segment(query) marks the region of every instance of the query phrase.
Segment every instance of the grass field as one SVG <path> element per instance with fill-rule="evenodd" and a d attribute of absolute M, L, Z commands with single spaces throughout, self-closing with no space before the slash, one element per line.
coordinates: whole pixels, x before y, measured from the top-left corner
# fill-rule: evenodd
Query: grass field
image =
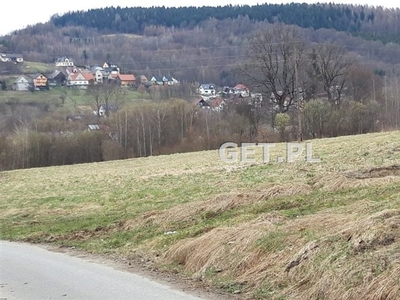
<path fill-rule="evenodd" d="M 4 91 L 0 91 L 0 103 L 8 103 L 18 101 L 16 102 L 24 103 L 51 104 L 54 108 L 52 109 L 61 109 L 69 111 L 71 113 L 83 113 L 81 107 L 88 107 L 92 106 L 94 109 L 95 103 L 94 99 L 86 90 L 72 89 L 60 86 L 50 87 L 50 91 L 37 91 L 33 92 L 25 91 L 16 91 L 10 90 Z M 148 101 L 148 99 L 143 99 L 143 97 L 140 93 L 133 90 L 127 89 L 126 91 L 126 95 L 123 96 L 125 101 L 124 107 L 128 107 L 143 101 Z M 63 105 L 62 98 L 66 98 Z"/>
<path fill-rule="evenodd" d="M 278 163 L 276 158 L 286 154 L 285 144 L 276 144 L 271 150 L 269 163 L 263 162 L 261 148 L 257 146 L 255 163 L 224 163 L 219 157 L 217 151 L 209 151 L 99 163 L 0 172 L 0 215 L 2 239 L 71 246 L 91 252 L 116 255 L 131 260 L 141 257 L 150 261 L 160 270 L 188 275 L 209 285 L 235 294 L 240 293 L 243 299 L 397 299 L 400 294 L 400 147 L 400 132 L 390 132 L 316 140 L 312 141 L 312 156 L 322 161 L 317 163 L 304 162 L 304 157 L 299 157 L 293 162 Z"/>
<path fill-rule="evenodd" d="M 54 64 L 49 64 L 40 62 L 36 62 L 25 61 L 22 65 L 22 69 L 24 73 L 34 74 L 35 73 L 48 73 L 54 71 L 55 67 Z"/>

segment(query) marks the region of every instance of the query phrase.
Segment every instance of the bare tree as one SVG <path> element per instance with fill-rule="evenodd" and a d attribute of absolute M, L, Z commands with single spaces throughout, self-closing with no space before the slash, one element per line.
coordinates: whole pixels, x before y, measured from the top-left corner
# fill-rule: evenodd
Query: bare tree
<path fill-rule="evenodd" d="M 89 86 L 87 91 L 92 97 L 92 102 L 95 106 L 96 114 L 100 117 L 100 110 L 103 105 L 105 112 L 105 116 L 109 116 L 109 114 L 112 109 L 117 110 L 121 108 L 126 99 L 127 92 L 122 88 L 115 83 L 106 81 L 100 85 L 95 85 Z"/>
<path fill-rule="evenodd" d="M 301 39 L 298 32 L 294 27 L 279 24 L 273 26 L 269 29 L 261 31 L 250 38 L 249 47 L 249 60 L 238 67 L 240 71 L 254 87 L 260 89 L 273 103 L 277 112 L 286 112 L 293 103 L 296 91 L 296 71 L 295 64 L 300 69 L 305 62 L 305 53 L 306 47 L 304 43 Z"/>
<path fill-rule="evenodd" d="M 339 105 L 341 102 L 345 88 L 346 81 L 350 72 L 356 64 L 356 60 L 345 51 L 344 48 L 331 44 L 320 44 L 314 50 L 312 60 L 312 64 L 314 67 L 319 80 L 321 80 L 323 86 L 323 90 L 327 93 L 328 100 L 332 103 Z"/>

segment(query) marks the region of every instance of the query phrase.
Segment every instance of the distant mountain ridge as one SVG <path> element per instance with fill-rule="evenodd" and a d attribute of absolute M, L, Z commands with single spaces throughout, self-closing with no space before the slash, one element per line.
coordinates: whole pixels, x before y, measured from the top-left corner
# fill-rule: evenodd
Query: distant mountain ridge
<path fill-rule="evenodd" d="M 348 32 L 354 35 L 373 40 L 379 40 L 385 43 L 391 42 L 400 43 L 400 10 L 386 9 L 360 5 L 316 4 L 292 3 L 290 4 L 264 4 L 251 6 L 247 5 L 237 6 L 230 5 L 213 7 L 208 6 L 198 7 L 153 7 L 149 8 L 137 7 L 128 8 L 112 7 L 82 11 L 70 12 L 63 15 L 56 15 L 51 18 L 51 22 L 57 27 L 80 26 L 97 29 L 101 31 L 117 33 L 129 33 L 142 34 L 146 26 L 152 25 L 187 29 L 191 29 L 203 22 L 212 19 L 221 20 L 245 17 L 254 22 L 262 22 L 275 23 L 280 22 L 306 28 L 318 29 L 323 28 Z"/>

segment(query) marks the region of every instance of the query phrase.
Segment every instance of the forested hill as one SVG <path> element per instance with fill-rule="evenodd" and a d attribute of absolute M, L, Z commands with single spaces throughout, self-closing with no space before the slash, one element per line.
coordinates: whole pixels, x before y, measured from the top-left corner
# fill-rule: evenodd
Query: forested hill
<path fill-rule="evenodd" d="M 56 27 L 75 26 L 81 26 L 98 29 L 105 32 L 142 34 L 145 27 L 151 25 L 190 29 L 202 22 L 212 18 L 219 20 L 230 19 L 245 17 L 255 22 L 260 21 L 267 21 L 271 23 L 281 22 L 295 25 L 305 28 L 312 28 L 316 29 L 325 28 L 348 32 L 369 39 L 379 40 L 385 43 L 390 42 L 400 43 L 400 10 L 390 10 L 379 7 L 327 4 L 306 4 L 292 3 L 287 5 L 279 4 L 266 4 L 251 6 L 234 6 L 230 5 L 214 7 L 182 7 L 178 8 L 154 7 L 149 8 L 137 7 L 130 8 L 110 7 L 85 11 L 70 12 L 60 16 L 53 16 L 51 21 Z"/>

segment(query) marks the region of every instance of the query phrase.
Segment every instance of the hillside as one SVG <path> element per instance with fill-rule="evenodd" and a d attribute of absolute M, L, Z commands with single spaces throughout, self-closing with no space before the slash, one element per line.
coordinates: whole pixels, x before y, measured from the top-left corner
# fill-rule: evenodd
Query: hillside
<path fill-rule="evenodd" d="M 357 55 L 361 62 L 380 74 L 390 71 L 398 62 L 397 58 L 400 54 L 400 31 L 399 10 L 390 10 L 379 7 L 325 4 L 304 4 L 294 3 L 285 5 L 265 4 L 253 6 L 195 7 L 170 8 L 160 7 L 145 8 L 137 7 L 130 8 L 112 7 L 73 12 L 58 16 L 53 16 L 46 24 L 38 24 L 4 37 L 0 38 L 0 51 L 7 52 L 23 53 L 26 60 L 50 63 L 63 56 L 68 56 L 78 64 L 101 64 L 108 60 L 119 64 L 124 72 L 152 76 L 162 74 L 191 81 L 210 82 L 221 85 L 233 85 L 237 80 L 236 66 L 248 55 L 248 40 L 251 35 L 274 24 L 281 23 L 296 26 L 305 40 L 311 44 L 334 43 Z"/>
<path fill-rule="evenodd" d="M 6 239 L 75 247 L 84 251 L 118 256 L 131 261 L 142 260 L 160 271 L 184 274 L 209 286 L 240 295 L 240 299 L 397 299 L 400 292 L 398 275 L 400 271 L 400 237 L 398 228 L 400 223 L 400 168 L 399 163 L 400 131 L 312 140 L 312 157 L 321 159 L 320 163 L 307 163 L 300 157 L 293 163 L 277 163 L 276 158 L 286 154 L 285 144 L 276 144 L 270 151 L 271 163 L 262 163 L 262 148 L 257 148 L 256 163 L 223 163 L 216 151 L 209 151 L 79 165 L 0 172 L 0 204 L 1 238 Z"/>
<path fill-rule="evenodd" d="M 318 4 L 292 3 L 290 4 L 267 4 L 235 6 L 230 5 L 214 7 L 158 7 L 145 8 L 139 7 L 126 8 L 116 7 L 109 7 L 101 9 L 92 9 L 88 11 L 70 12 L 60 16 L 54 16 L 51 20 L 56 27 L 75 26 L 81 26 L 89 28 L 94 28 L 104 31 L 110 31 L 122 33 L 143 33 L 146 26 L 162 26 L 178 28 L 193 28 L 210 19 L 221 20 L 233 19 L 244 17 L 254 22 L 262 22 L 275 23 L 280 22 L 305 28 L 319 29 L 323 28 L 349 32 L 355 35 L 360 35 L 368 39 L 379 40 L 385 43 L 390 42 L 400 43 L 399 26 L 398 22 L 399 12 L 361 5 Z M 393 23 L 397 18 L 397 23 Z"/>

